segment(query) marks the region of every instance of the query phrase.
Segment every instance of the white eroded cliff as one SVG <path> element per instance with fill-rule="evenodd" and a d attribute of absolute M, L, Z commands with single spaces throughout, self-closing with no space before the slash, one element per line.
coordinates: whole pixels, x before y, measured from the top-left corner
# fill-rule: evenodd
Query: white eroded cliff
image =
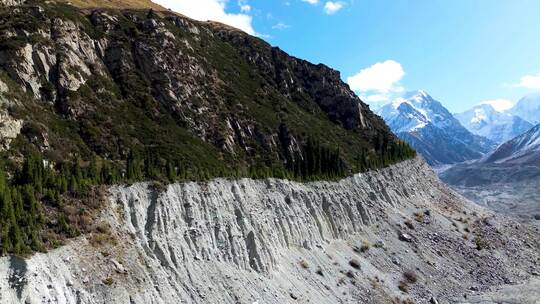
<path fill-rule="evenodd" d="M 305 303 L 331 303 L 386 302 L 401 298 L 413 297 L 421 302 L 434 297 L 445 299 L 463 295 L 458 290 L 469 284 L 481 289 L 526 275 L 521 269 L 508 270 L 503 263 L 517 259 L 527 260 L 528 250 L 501 254 L 494 245 L 493 252 L 478 253 L 474 241 L 464 240 L 460 231 L 466 225 L 454 220 L 458 215 L 471 221 L 470 230 L 486 228 L 475 228 L 483 211 L 465 208 L 460 198 L 443 187 L 422 160 L 414 159 L 380 171 L 357 175 L 338 182 L 317 182 L 305 184 L 279 180 L 232 180 L 219 179 L 204 183 L 173 184 L 161 190 L 144 183 L 110 189 L 109 204 L 101 215 L 102 234 L 83 236 L 58 249 L 26 259 L 8 257 L 0 259 L 0 303 Z M 415 271 L 419 282 L 408 282 L 409 295 L 397 289 L 405 271 Z M 489 275 L 480 270 L 483 266 L 492 268 Z M 500 224 L 493 219 L 489 223 L 494 229 Z"/>

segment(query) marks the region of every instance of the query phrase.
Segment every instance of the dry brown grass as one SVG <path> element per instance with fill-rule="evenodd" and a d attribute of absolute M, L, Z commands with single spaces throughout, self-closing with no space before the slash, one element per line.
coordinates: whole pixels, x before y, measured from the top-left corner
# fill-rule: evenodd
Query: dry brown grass
<path fill-rule="evenodd" d="M 408 293 L 409 289 L 409 287 L 407 283 L 403 281 L 400 281 L 398 285 L 399 290 L 400 290 L 405 293 Z"/>
<path fill-rule="evenodd" d="M 100 223 L 93 229 L 95 230 L 91 235 L 89 239 L 90 244 L 94 247 L 100 247 L 106 245 L 106 244 L 111 245 L 115 245 L 117 244 L 117 240 L 115 236 L 111 233 L 111 229 L 109 225 L 104 223 Z"/>
<path fill-rule="evenodd" d="M 417 222 L 422 223 L 424 222 L 425 218 L 424 213 L 422 212 L 416 212 L 415 214 L 414 212 L 415 219 Z"/>
<path fill-rule="evenodd" d="M 147 9 L 151 8 L 155 10 L 162 11 L 168 10 L 167 9 L 149 0 L 62 0 L 63 2 L 70 3 L 75 6 L 82 8 L 106 8 L 129 9 Z"/>
<path fill-rule="evenodd" d="M 403 275 L 407 282 L 412 284 L 417 282 L 418 279 L 416 273 L 415 273 L 412 271 L 406 271 Z"/>
<path fill-rule="evenodd" d="M 109 286 L 113 284 L 114 282 L 114 280 L 110 277 L 109 277 L 105 279 L 104 278 L 103 283 L 108 286 Z"/>

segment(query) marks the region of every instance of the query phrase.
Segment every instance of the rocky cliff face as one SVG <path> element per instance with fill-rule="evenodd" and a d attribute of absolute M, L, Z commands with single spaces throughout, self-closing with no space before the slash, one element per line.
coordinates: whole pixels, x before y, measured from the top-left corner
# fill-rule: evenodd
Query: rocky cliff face
<path fill-rule="evenodd" d="M 10 114 L 16 118 L 39 123 L 33 132 L 50 139 L 49 156 L 82 155 L 91 151 L 106 159 L 120 159 L 130 150 L 142 150 L 150 148 L 160 157 L 180 156 L 185 163 L 201 161 L 192 155 L 206 154 L 210 163 L 228 159 L 232 163 L 255 163 L 267 166 L 282 164 L 302 150 L 302 144 L 311 136 L 327 146 L 340 147 L 344 160 L 352 164 L 359 147 L 375 152 L 381 149 L 380 141 L 393 141 L 394 137 L 381 119 L 372 113 L 340 78 L 339 73 L 323 65 L 315 65 L 293 57 L 259 39 L 220 24 L 198 22 L 167 12 L 156 12 L 147 10 L 79 9 L 54 0 L 46 2 L 29 0 L 22 3 L 4 0 L 4 5 L 19 5 L 0 9 L 0 78 L 12 84 L 14 106 Z M 55 125 L 69 124 L 63 135 Z M 47 121 L 43 117 L 43 111 L 49 115 Z"/>
<path fill-rule="evenodd" d="M 65 246 L 46 254 L 38 254 L 25 260 L 10 256 L 0 259 L 0 303 L 118 303 L 388 303 L 410 299 L 426 304 L 431 298 L 442 303 L 466 302 L 471 293 L 479 297 L 495 285 L 507 284 L 528 278 L 531 273 L 538 273 L 538 231 L 505 220 L 467 204 L 461 198 L 442 186 L 422 160 L 416 159 L 379 171 L 359 175 L 337 182 L 319 182 L 304 184 L 273 179 L 257 181 L 246 179 L 235 181 L 220 179 L 204 183 L 176 184 L 161 188 L 147 184 L 111 188 L 108 205 L 99 218 L 99 232 L 72 240 Z M 530 292 L 522 295 L 525 300 L 532 300 Z"/>

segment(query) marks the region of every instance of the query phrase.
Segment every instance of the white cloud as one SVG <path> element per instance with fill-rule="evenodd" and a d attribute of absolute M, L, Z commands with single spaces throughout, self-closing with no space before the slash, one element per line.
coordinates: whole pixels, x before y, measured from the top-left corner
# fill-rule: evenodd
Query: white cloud
<path fill-rule="evenodd" d="M 342 2 L 337 2 L 329 1 L 325 3 L 324 10 L 326 14 L 334 14 L 340 10 L 344 7 L 344 3 Z"/>
<path fill-rule="evenodd" d="M 374 94 L 372 95 L 361 95 L 360 98 L 365 102 L 372 104 L 384 104 L 390 102 L 391 98 L 390 94 Z"/>
<path fill-rule="evenodd" d="M 253 27 L 252 22 L 252 16 L 245 14 L 247 12 L 236 14 L 226 12 L 226 8 L 227 0 L 195 0 L 197 1 L 189 0 L 151 0 L 154 2 L 194 19 L 202 21 L 213 20 L 235 27 L 242 30 L 251 35 L 256 35 L 256 32 Z"/>
<path fill-rule="evenodd" d="M 244 5 L 240 5 L 240 8 L 241 12 L 246 13 L 251 11 L 251 6 L 247 4 L 242 4 Z"/>
<path fill-rule="evenodd" d="M 390 96 L 390 94 L 375 94 L 371 95 L 361 95 L 359 96 L 361 100 L 371 106 L 373 110 L 376 110 L 389 103 L 393 100 L 394 96 Z"/>
<path fill-rule="evenodd" d="M 540 74 L 536 74 L 538 75 L 526 75 L 521 78 L 519 83 L 512 86 L 516 87 L 520 87 L 530 89 L 540 89 Z"/>
<path fill-rule="evenodd" d="M 306 2 L 312 5 L 317 5 L 319 1 L 317 0 L 303 0 L 301 1 Z"/>
<path fill-rule="evenodd" d="M 272 26 L 272 30 L 273 29 L 283 30 L 289 28 L 290 26 L 282 22 L 280 22 Z"/>
<path fill-rule="evenodd" d="M 371 92 L 378 94 L 378 95 L 385 94 L 392 92 L 398 92 L 403 91 L 403 87 L 399 86 L 399 81 L 404 77 L 405 73 L 400 63 L 393 60 L 385 60 L 387 61 L 377 63 L 362 70 L 357 74 L 348 78 L 347 81 L 352 90 L 362 92 L 364 93 Z"/>
<path fill-rule="evenodd" d="M 496 111 L 501 112 L 508 110 L 514 106 L 514 104 L 512 101 L 504 99 L 496 99 L 494 100 L 487 100 L 480 103 L 481 104 L 487 104 L 492 106 Z"/>
<path fill-rule="evenodd" d="M 249 5 L 248 0 L 238 0 L 237 3 L 239 7 L 241 12 L 244 13 L 249 13 L 251 10 L 253 8 Z M 226 1 L 228 0 L 224 0 Z"/>

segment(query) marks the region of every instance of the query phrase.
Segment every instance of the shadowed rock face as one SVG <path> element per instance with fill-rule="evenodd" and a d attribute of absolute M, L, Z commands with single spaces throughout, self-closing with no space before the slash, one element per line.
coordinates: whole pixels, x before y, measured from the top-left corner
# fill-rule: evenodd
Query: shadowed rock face
<path fill-rule="evenodd" d="M 443 302 L 460 302 L 470 289 L 484 291 L 493 286 L 527 279 L 531 271 L 536 271 L 535 260 L 539 246 L 537 232 L 472 206 L 443 186 L 422 160 L 414 159 L 383 170 L 359 175 L 337 182 L 320 182 L 304 184 L 272 179 L 258 181 L 246 179 L 234 181 L 220 179 L 204 183 L 173 184 L 159 190 L 148 184 L 138 184 L 128 187 L 115 187 L 110 190 L 109 203 L 99 220 L 109 225 L 111 238 L 104 242 L 96 242 L 96 236 L 83 236 L 48 254 L 38 254 L 28 259 L 18 288 L 10 287 L 5 279 L 1 281 L 2 303 L 48 301 L 67 303 L 114 303 L 128 300 L 132 303 L 176 303 L 180 300 L 191 303 L 289 303 L 296 301 L 303 303 L 389 303 L 396 298 L 420 301 L 433 297 Z M 404 278 L 404 273 L 412 271 L 417 283 L 406 283 L 410 293 L 404 294 L 397 287 Z M 10 258 L 1 258 L 0 276 L 9 276 L 12 270 Z"/>

